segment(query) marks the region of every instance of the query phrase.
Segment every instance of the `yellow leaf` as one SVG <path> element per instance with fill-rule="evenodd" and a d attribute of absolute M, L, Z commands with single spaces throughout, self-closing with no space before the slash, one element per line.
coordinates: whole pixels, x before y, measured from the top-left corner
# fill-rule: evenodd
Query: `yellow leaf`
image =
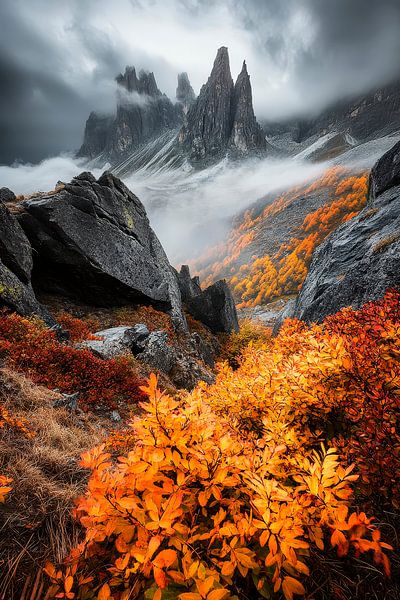
<path fill-rule="evenodd" d="M 305 590 L 302 584 L 298 580 L 293 578 L 294 577 L 285 576 L 283 580 L 282 586 L 282 590 L 285 596 L 286 600 L 292 600 L 294 594 L 301 595 L 305 595 Z"/>

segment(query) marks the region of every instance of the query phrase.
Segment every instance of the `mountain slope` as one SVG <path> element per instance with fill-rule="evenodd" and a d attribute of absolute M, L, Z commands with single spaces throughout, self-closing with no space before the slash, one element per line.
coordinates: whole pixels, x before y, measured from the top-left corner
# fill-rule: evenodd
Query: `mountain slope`
<path fill-rule="evenodd" d="M 375 164 L 370 176 L 368 204 L 358 215 L 337 229 L 316 251 L 313 257 L 307 277 L 295 302 L 291 303 L 284 312 L 283 317 L 296 317 L 309 321 L 320 321 L 326 316 L 346 306 L 360 307 L 364 302 L 380 298 L 387 288 L 400 286 L 400 141 Z"/>

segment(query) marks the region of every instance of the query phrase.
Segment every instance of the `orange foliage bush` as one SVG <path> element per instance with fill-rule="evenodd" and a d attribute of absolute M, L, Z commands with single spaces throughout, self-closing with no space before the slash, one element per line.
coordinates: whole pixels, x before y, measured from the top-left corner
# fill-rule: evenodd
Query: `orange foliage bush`
<path fill-rule="evenodd" d="M 82 465 L 91 470 L 87 494 L 77 502 L 76 514 L 87 533 L 84 540 L 70 555 L 66 569 L 57 571 L 51 564 L 45 569 L 52 580 L 51 597 L 78 599 L 123 600 L 143 598 L 190 600 L 269 597 L 282 592 L 286 600 L 305 593 L 304 583 L 311 567 L 310 552 L 335 547 L 339 556 L 367 554 L 389 574 L 390 566 L 385 550 L 390 550 L 371 518 L 354 508 L 353 487 L 358 477 L 350 460 L 354 461 L 368 487 L 360 491 L 369 496 L 382 492 L 393 504 L 398 497 L 400 435 L 395 421 L 400 399 L 400 294 L 389 291 L 382 301 L 368 304 L 358 312 L 347 308 L 319 325 L 308 326 L 298 321 L 288 321 L 277 338 L 266 347 L 246 346 L 238 369 L 234 370 L 224 363 L 214 385 L 203 384 L 186 396 L 175 399 L 160 392 L 154 374 L 145 389 L 149 400 L 141 405 L 144 413 L 130 424 L 137 443 L 115 462 L 103 445 L 83 455 Z"/>
<path fill-rule="evenodd" d="M 40 321 L 25 318 L 15 314 L 4 314 L 0 315 L 0 351 L 5 354 L 9 365 L 29 376 L 34 382 L 65 393 L 79 392 L 80 403 L 84 406 L 93 405 L 114 408 L 118 401 L 134 403 L 144 398 L 140 389 L 141 382 L 134 373 L 129 356 L 108 360 L 103 360 L 94 356 L 89 350 L 76 348 L 59 342 L 54 332 L 45 327 Z"/>
<path fill-rule="evenodd" d="M 8 484 L 12 483 L 12 479 L 7 477 L 0 474 L 0 503 L 4 503 L 5 500 L 7 496 L 12 489 L 12 487 Z"/>
<path fill-rule="evenodd" d="M 267 348 L 272 331 L 260 321 L 256 321 L 249 319 L 244 319 L 240 321 L 240 327 L 239 331 L 228 334 L 221 335 L 221 350 L 217 359 L 227 361 L 232 368 L 237 368 L 240 363 L 240 357 L 247 346 L 251 344 L 253 348 Z"/>
<path fill-rule="evenodd" d="M 75 317 L 66 312 L 57 313 L 57 321 L 65 331 L 67 331 L 72 342 L 81 342 L 85 340 L 92 340 L 97 338 L 92 334 L 93 329 L 99 329 L 99 324 L 94 320 L 87 320 L 85 321 Z"/>

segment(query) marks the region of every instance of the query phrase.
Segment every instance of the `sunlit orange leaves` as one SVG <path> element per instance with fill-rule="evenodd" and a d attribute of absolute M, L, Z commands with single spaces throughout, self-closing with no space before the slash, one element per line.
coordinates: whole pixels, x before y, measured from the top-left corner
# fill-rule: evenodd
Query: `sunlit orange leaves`
<path fill-rule="evenodd" d="M 12 489 L 12 487 L 8 484 L 12 483 L 12 479 L 7 477 L 3 475 L 0 475 L 0 503 L 4 502 L 7 496 Z"/>
<path fill-rule="evenodd" d="M 310 555 L 333 547 L 339 556 L 368 556 L 388 575 L 390 545 L 385 542 L 372 517 L 354 508 L 354 485 L 359 495 L 377 494 L 390 504 L 398 499 L 398 439 L 393 421 L 399 408 L 400 295 L 389 291 L 382 301 L 368 304 L 358 312 L 347 308 L 319 325 L 308 326 L 298 321 L 287 322 L 278 337 L 264 344 L 247 346 L 234 369 L 224 362 L 213 385 L 202 384 L 192 392 L 175 398 L 161 392 L 154 374 L 143 388 L 149 399 L 141 405 L 142 413 L 129 424 L 136 443 L 117 460 L 106 451 L 107 446 L 98 447 L 82 456 L 82 465 L 91 470 L 87 494 L 77 502 L 76 515 L 85 530 L 85 541 L 70 554 L 66 571 L 47 570 L 53 582 L 53 596 L 67 593 L 77 600 L 93 598 L 138 599 L 147 596 L 162 600 L 164 594 L 184 600 L 214 600 L 242 597 L 283 597 L 287 600 L 306 594 L 307 578 L 313 567 Z M 365 445 L 357 445 L 364 435 Z M 384 440 L 381 448 L 375 440 Z"/>

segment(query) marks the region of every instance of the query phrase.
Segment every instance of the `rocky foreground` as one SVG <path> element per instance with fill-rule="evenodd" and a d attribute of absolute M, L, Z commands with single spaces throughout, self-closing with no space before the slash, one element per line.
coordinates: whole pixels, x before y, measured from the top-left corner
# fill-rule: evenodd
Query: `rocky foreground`
<path fill-rule="evenodd" d="M 168 375 L 174 373 L 175 383 L 181 387 L 191 387 L 200 379 L 210 380 L 207 368 L 213 365 L 214 349 L 198 333 L 190 335 L 185 311 L 203 324 L 209 333 L 230 332 L 238 330 L 237 312 L 230 290 L 224 281 L 220 281 L 202 291 L 196 279 L 192 280 L 188 268 L 184 267 L 179 274 L 171 266 L 161 244 L 151 227 L 142 203 L 118 178 L 106 172 L 97 180 L 89 173 L 82 173 L 67 184 L 61 184 L 52 192 L 18 201 L 10 190 L 2 188 L 0 206 L 0 305 L 25 316 L 37 316 L 63 336 L 62 328 L 46 306 L 38 301 L 38 296 L 48 295 L 57 296 L 59 305 L 67 302 L 84 303 L 93 307 L 104 308 L 150 306 L 169 315 L 174 331 L 183 338 L 180 348 L 173 349 L 167 334 L 163 331 L 151 332 L 143 325 L 137 330 L 130 328 L 113 328 L 96 332 L 102 342 L 86 344 L 96 355 L 106 359 L 128 350 L 139 359 Z"/>

